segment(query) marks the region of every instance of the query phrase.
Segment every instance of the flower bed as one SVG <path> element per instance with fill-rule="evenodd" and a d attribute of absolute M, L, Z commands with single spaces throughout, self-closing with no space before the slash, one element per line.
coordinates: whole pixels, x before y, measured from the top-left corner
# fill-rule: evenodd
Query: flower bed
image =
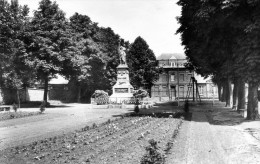
<path fill-rule="evenodd" d="M 168 143 L 172 142 L 172 137 L 181 124 L 182 120 L 181 119 L 173 118 L 172 115 L 163 115 L 159 118 L 153 116 L 133 117 L 122 117 L 121 119 L 117 119 L 113 121 L 108 120 L 107 122 L 98 126 L 94 124 L 91 127 L 87 126 L 76 132 L 50 138 L 31 143 L 31 144 L 7 149 L 1 152 L 0 153 L 0 163 L 69 163 L 140 163 L 141 158 L 145 153 L 145 148 L 148 144 L 148 140 L 151 139 L 158 141 L 158 145 L 162 154 L 167 154 L 169 148 Z"/>
<path fill-rule="evenodd" d="M 16 112 L 4 112 L 0 113 L 0 121 L 11 119 L 26 117 L 32 116 L 40 114 L 39 112 L 27 112 L 20 111 Z"/>

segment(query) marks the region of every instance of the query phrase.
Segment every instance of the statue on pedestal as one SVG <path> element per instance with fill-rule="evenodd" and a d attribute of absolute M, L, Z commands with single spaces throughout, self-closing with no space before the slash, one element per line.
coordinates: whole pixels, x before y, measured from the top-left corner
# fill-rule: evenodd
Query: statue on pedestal
<path fill-rule="evenodd" d="M 125 50 L 125 48 L 121 46 L 120 46 L 119 50 L 120 60 L 120 64 L 126 64 L 126 54 L 124 50 Z"/>

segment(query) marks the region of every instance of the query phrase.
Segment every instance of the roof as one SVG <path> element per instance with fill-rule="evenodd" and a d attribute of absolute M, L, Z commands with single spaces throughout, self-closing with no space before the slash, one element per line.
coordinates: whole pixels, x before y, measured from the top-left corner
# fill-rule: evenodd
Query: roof
<path fill-rule="evenodd" d="M 185 54 L 177 53 L 164 53 L 157 57 L 157 60 L 162 60 L 175 59 L 173 58 L 178 59 L 186 59 L 186 58 Z"/>
<path fill-rule="evenodd" d="M 55 76 L 58 78 L 54 78 L 50 80 L 49 84 L 68 84 L 68 80 L 67 80 L 62 76 L 58 74 Z"/>

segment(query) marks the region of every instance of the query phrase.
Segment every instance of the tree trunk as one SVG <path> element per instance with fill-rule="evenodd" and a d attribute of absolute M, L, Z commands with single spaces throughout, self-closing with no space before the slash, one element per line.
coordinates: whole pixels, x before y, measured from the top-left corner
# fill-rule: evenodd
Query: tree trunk
<path fill-rule="evenodd" d="M 254 83 L 250 82 L 249 81 L 248 97 L 247 114 L 247 119 L 250 120 L 255 120 L 258 116 L 259 118 L 258 107 L 258 99 L 257 95 L 258 85 Z"/>
<path fill-rule="evenodd" d="M 223 85 L 223 89 L 221 99 L 222 102 L 226 102 L 226 99 L 227 95 L 226 97 L 227 93 L 227 87 L 226 80 L 224 81 L 222 87 Z"/>
<path fill-rule="evenodd" d="M 220 82 L 218 85 L 218 93 L 219 101 L 222 101 L 222 86 Z"/>
<path fill-rule="evenodd" d="M 227 78 L 226 85 L 226 107 L 231 107 L 232 105 L 231 99 L 232 95 L 232 91 L 231 82 L 230 78 Z"/>
<path fill-rule="evenodd" d="M 48 89 L 48 85 L 49 79 L 48 81 L 48 76 L 46 76 L 44 80 L 45 80 L 44 87 L 44 91 L 43 102 L 44 100 L 47 104 Z"/>
<path fill-rule="evenodd" d="M 78 88 L 77 101 L 79 104 L 81 101 L 81 86 L 79 84 Z"/>
<path fill-rule="evenodd" d="M 243 82 L 240 78 L 238 81 L 238 104 L 237 108 L 238 110 L 241 109 L 245 109 L 245 82 Z"/>
<path fill-rule="evenodd" d="M 234 81 L 233 96 L 233 105 L 232 109 L 237 110 L 238 96 L 238 81 L 235 77 Z"/>
<path fill-rule="evenodd" d="M 20 109 L 20 96 L 19 89 L 16 89 L 17 93 L 16 91 L 17 95 L 18 108 Z"/>

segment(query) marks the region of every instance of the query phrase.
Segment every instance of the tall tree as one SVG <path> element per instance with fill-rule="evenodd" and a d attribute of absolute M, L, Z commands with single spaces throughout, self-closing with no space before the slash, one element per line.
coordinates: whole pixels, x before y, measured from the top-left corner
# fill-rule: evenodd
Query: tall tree
<path fill-rule="evenodd" d="M 79 56 L 76 58 L 84 58 L 84 60 L 73 60 L 78 62 L 77 66 L 71 69 L 75 71 L 70 75 L 74 78 L 68 78 L 74 81 L 73 83 L 77 84 L 78 89 L 77 90 L 78 94 L 77 98 L 79 102 L 81 99 L 88 100 L 97 88 L 98 89 L 107 90 L 105 91 L 111 90 L 113 85 L 116 81 L 116 68 L 119 63 L 119 55 L 117 50 L 119 45 L 120 39 L 119 35 L 115 34 L 113 30 L 110 28 L 97 27 L 97 23 L 92 22 L 88 16 L 75 13 L 70 19 L 69 25 L 72 33 L 73 33 L 72 37 L 74 45 L 73 46 L 77 51 Z M 121 44 L 128 44 L 123 39 Z"/>
<path fill-rule="evenodd" d="M 20 6 L 17 0 L 13 0 L 9 3 L 5 0 L 0 0 L 0 84 L 1 88 L 5 94 L 11 94 L 7 97 L 13 97 L 11 96 L 13 93 L 17 93 L 17 98 L 6 100 L 4 94 L 5 103 L 12 103 L 15 101 L 19 103 L 19 90 L 28 80 L 29 69 L 26 67 L 21 59 L 26 54 L 24 40 L 24 30 L 26 29 L 28 21 L 28 16 L 29 8 L 26 6 Z"/>
<path fill-rule="evenodd" d="M 189 61 L 194 67 L 197 72 L 203 75 L 213 75 L 226 80 L 223 93 L 229 93 L 225 96 L 228 107 L 230 104 L 230 80 L 236 78 L 246 81 L 249 85 L 249 93 L 251 89 L 251 95 L 249 96 L 248 111 L 248 119 L 254 119 L 257 115 L 256 104 L 256 91 L 259 84 L 259 55 L 258 40 L 259 28 L 258 24 L 259 20 L 259 1 L 243 0 L 244 1 L 234 0 L 227 0 L 199 1 L 201 0 L 191 1 L 181 0 L 177 3 L 182 6 L 182 15 L 179 19 L 181 26 L 177 32 L 182 33 L 182 42 L 185 48 Z M 239 103 L 240 99 L 238 99 L 238 105 Z"/>
<path fill-rule="evenodd" d="M 129 66 L 130 76 L 131 82 L 135 88 L 143 87 L 147 88 L 150 90 L 154 82 L 158 79 L 159 73 L 159 71 L 156 66 L 156 58 L 153 52 L 149 47 L 145 40 L 139 36 L 135 40 L 130 46 L 130 48 L 127 54 L 127 62 Z"/>
<path fill-rule="evenodd" d="M 34 12 L 34 16 L 31 22 L 31 30 L 33 34 L 33 42 L 31 43 L 27 59 L 27 64 L 31 66 L 32 68 L 36 70 L 38 79 L 42 80 L 44 83 L 44 93 L 43 100 L 47 102 L 48 84 L 49 80 L 53 77 L 58 73 L 62 71 L 62 67 L 63 63 L 66 59 L 66 54 L 64 53 L 67 47 L 69 42 L 68 38 L 66 34 L 66 21 L 64 11 L 60 10 L 56 2 L 52 2 L 49 0 L 43 0 L 39 2 L 39 8 Z"/>

